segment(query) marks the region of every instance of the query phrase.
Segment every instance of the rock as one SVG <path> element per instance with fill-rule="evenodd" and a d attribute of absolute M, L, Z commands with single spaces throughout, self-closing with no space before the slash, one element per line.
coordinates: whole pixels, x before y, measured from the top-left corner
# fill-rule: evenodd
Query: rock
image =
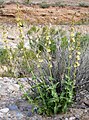
<path fill-rule="evenodd" d="M 69 120 L 75 120 L 75 117 L 70 117 Z"/>
<path fill-rule="evenodd" d="M 16 111 L 16 116 L 18 120 L 20 120 L 24 117 L 22 113 L 18 111 L 17 113 Z"/>
<path fill-rule="evenodd" d="M 14 91 L 15 91 L 15 88 L 11 85 L 9 85 L 9 90 Z"/>
<path fill-rule="evenodd" d="M 79 115 L 75 115 L 75 120 L 80 120 L 80 116 Z"/>
<path fill-rule="evenodd" d="M 70 120 L 67 118 L 65 118 L 65 120 Z"/>
<path fill-rule="evenodd" d="M 12 110 L 16 111 L 18 110 L 18 109 L 17 105 L 10 105 L 8 106 L 9 110 L 14 111 Z"/>
<path fill-rule="evenodd" d="M 32 115 L 32 112 L 28 112 L 27 115 L 29 117 L 33 116 Z"/>
<path fill-rule="evenodd" d="M 89 111 L 85 109 L 85 111 L 83 112 L 87 113 Z"/>
<path fill-rule="evenodd" d="M 4 114 L 0 112 L 0 118 L 1 118 L 5 117 L 2 115 Z"/>
<path fill-rule="evenodd" d="M 85 99 L 84 102 L 84 103 L 88 108 L 89 106 L 89 100 Z"/>
<path fill-rule="evenodd" d="M 9 85 L 9 90 L 14 91 L 19 91 L 20 86 L 16 84 L 12 84 L 14 85 Z"/>
<path fill-rule="evenodd" d="M 80 120 L 80 119 L 76 117 L 75 120 Z"/>
<path fill-rule="evenodd" d="M 0 112 L 3 113 L 8 113 L 9 112 L 9 108 L 2 108 L 4 109 L 0 109 Z"/>
<path fill-rule="evenodd" d="M 29 105 L 25 107 L 25 111 L 27 111 L 32 110 L 32 106 L 30 105 Z"/>
<path fill-rule="evenodd" d="M 13 86 L 15 89 L 15 91 L 18 91 L 20 87 L 18 84 L 14 84 Z"/>
<path fill-rule="evenodd" d="M 42 116 L 35 115 L 36 116 L 32 117 L 34 116 L 30 117 L 30 120 L 43 120 Z M 46 119 L 45 118 L 45 120 L 46 120 Z M 49 120 L 50 120 L 50 119 L 49 118 Z M 52 120 L 53 120 L 53 119 L 52 118 Z"/>

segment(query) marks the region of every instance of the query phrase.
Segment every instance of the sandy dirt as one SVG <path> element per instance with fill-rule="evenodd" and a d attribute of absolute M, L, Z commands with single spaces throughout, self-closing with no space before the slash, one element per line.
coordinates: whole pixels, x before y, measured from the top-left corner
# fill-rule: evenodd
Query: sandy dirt
<path fill-rule="evenodd" d="M 41 8 L 37 5 L 28 5 L 20 4 L 19 7 L 19 11 L 20 11 L 19 13 L 21 18 L 25 20 L 23 21 L 26 21 L 31 24 L 57 24 L 55 25 L 62 24 L 66 24 L 71 23 L 73 17 L 74 15 L 74 19 L 75 23 L 80 24 L 86 24 L 84 23 L 88 24 L 89 22 L 89 7 L 85 7 L 71 6 L 58 7 L 54 7 L 44 8 L 46 9 Z M 5 3 L 2 7 L 1 5 L 0 12 L 0 22 L 9 22 L 9 23 L 17 21 L 16 20 L 16 18 L 18 14 L 17 5 L 14 3 L 10 3 L 6 4 Z"/>

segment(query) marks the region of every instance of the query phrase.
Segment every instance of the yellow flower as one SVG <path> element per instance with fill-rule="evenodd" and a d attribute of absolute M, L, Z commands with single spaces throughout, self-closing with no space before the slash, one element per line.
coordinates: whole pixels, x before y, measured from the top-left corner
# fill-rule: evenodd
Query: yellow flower
<path fill-rule="evenodd" d="M 74 68 L 78 67 L 76 66 L 78 65 L 74 64 Z"/>
<path fill-rule="evenodd" d="M 71 47 L 70 46 L 69 51 L 73 51 L 74 49 L 75 48 Z"/>
<path fill-rule="evenodd" d="M 39 63 L 42 63 L 43 61 L 43 59 L 38 59 Z"/>
<path fill-rule="evenodd" d="M 49 46 L 51 43 L 51 41 L 49 41 Z"/>
<path fill-rule="evenodd" d="M 80 60 L 80 56 L 78 54 L 76 57 L 77 60 Z"/>
<path fill-rule="evenodd" d="M 40 65 L 38 63 L 37 68 L 40 68 Z"/>
<path fill-rule="evenodd" d="M 36 40 L 37 44 L 39 42 L 37 38 Z"/>
<path fill-rule="evenodd" d="M 70 42 L 75 42 L 75 41 L 74 37 L 70 39 Z"/>
<path fill-rule="evenodd" d="M 50 62 L 49 67 L 50 68 L 52 68 L 52 64 Z"/>
<path fill-rule="evenodd" d="M 79 62 L 75 62 L 74 66 L 75 68 L 80 66 Z"/>
<path fill-rule="evenodd" d="M 72 57 L 72 55 L 69 55 L 70 60 Z"/>
<path fill-rule="evenodd" d="M 9 42 L 5 39 L 4 42 L 7 43 Z"/>
<path fill-rule="evenodd" d="M 39 55 L 39 54 L 37 54 L 36 56 L 38 59 Z"/>
<path fill-rule="evenodd" d="M 47 51 L 48 53 L 51 52 L 50 48 L 48 48 Z"/>
<path fill-rule="evenodd" d="M 80 42 L 77 42 L 77 45 L 80 46 Z"/>
<path fill-rule="evenodd" d="M 23 36 L 23 31 L 24 30 L 20 29 L 20 32 Z"/>
<path fill-rule="evenodd" d="M 72 37 L 74 37 L 74 33 L 72 31 L 70 35 Z"/>
<path fill-rule="evenodd" d="M 38 49 L 38 53 L 41 53 L 40 49 L 39 51 Z"/>
<path fill-rule="evenodd" d="M 74 31 L 74 27 L 71 27 L 71 31 Z"/>
<path fill-rule="evenodd" d="M 24 58 L 24 56 L 21 57 Z"/>
<path fill-rule="evenodd" d="M 47 43 L 45 43 L 45 46 L 47 46 Z"/>
<path fill-rule="evenodd" d="M 10 61 L 12 58 L 12 56 L 10 56 Z"/>
<path fill-rule="evenodd" d="M 80 55 L 81 55 L 81 53 L 79 51 L 75 54 Z"/>
<path fill-rule="evenodd" d="M 48 58 L 50 61 L 52 59 L 50 55 Z"/>
<path fill-rule="evenodd" d="M 21 52 L 22 51 L 25 49 L 21 48 Z"/>
<path fill-rule="evenodd" d="M 46 36 L 46 40 L 49 40 L 50 36 Z"/>

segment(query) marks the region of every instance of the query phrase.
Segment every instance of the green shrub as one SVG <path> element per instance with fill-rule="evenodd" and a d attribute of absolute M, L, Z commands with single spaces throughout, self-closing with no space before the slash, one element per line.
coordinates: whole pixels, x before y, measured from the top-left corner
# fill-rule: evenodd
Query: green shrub
<path fill-rule="evenodd" d="M 63 7 L 67 5 L 60 2 L 57 2 L 53 5 L 56 7 Z"/>
<path fill-rule="evenodd" d="M 1 48 L 0 49 L 0 64 L 6 64 L 8 60 L 8 54 L 7 49 Z"/>
<path fill-rule="evenodd" d="M 6 1 L 4 0 L 0 0 L 0 5 L 4 3 Z"/>
<path fill-rule="evenodd" d="M 89 7 L 89 4 L 87 3 L 81 2 L 83 3 L 79 3 L 79 6 L 82 7 Z"/>
<path fill-rule="evenodd" d="M 45 2 L 43 2 L 39 4 L 40 6 L 40 8 L 49 8 L 50 6 L 51 5 Z"/>
<path fill-rule="evenodd" d="M 61 2 L 51 3 L 51 4 L 44 2 L 43 2 L 38 5 L 42 8 L 49 8 L 50 6 L 55 7 L 63 7 L 67 4 L 62 4 Z"/>
<path fill-rule="evenodd" d="M 76 42 L 78 38 L 79 35 L 80 37 L 80 43 L 81 49 L 81 53 L 85 51 L 88 47 L 89 43 L 89 35 L 87 34 L 82 35 L 81 33 L 76 33 L 75 36 Z"/>
<path fill-rule="evenodd" d="M 44 26 L 46 27 L 41 28 L 41 30 L 37 27 L 33 26 L 28 32 L 28 36 L 30 43 L 30 47 L 34 52 L 36 54 L 36 58 L 37 58 L 35 62 L 35 70 L 30 71 L 32 76 L 32 82 L 30 79 L 29 83 L 31 87 L 31 88 L 28 92 L 24 94 L 30 102 L 36 106 L 39 114 L 45 114 L 49 116 L 53 114 L 56 114 L 62 112 L 66 112 L 66 111 L 73 101 L 74 91 L 74 86 L 76 82 L 75 80 L 76 78 L 76 67 L 80 66 L 79 65 L 78 60 L 79 62 L 79 58 L 80 52 L 79 53 L 80 48 L 78 44 L 79 43 L 79 39 L 75 38 L 78 40 L 76 42 L 75 39 L 73 32 L 73 29 L 71 29 L 70 43 L 66 36 L 65 32 L 59 29 L 54 29 L 50 27 Z M 35 37 L 34 35 L 35 32 Z"/>
<path fill-rule="evenodd" d="M 26 5 L 27 4 L 31 4 L 31 0 L 25 0 Z"/>
<path fill-rule="evenodd" d="M 29 42 L 29 48 L 27 49 L 25 45 L 24 37 L 21 25 L 19 23 L 21 21 L 18 21 L 18 27 L 20 32 L 20 41 L 15 50 L 11 49 L 8 49 L 9 55 L 8 53 L 8 58 L 10 62 L 11 68 L 13 75 L 16 75 L 16 72 L 20 72 L 21 77 L 27 77 L 31 76 L 32 80 L 28 79 L 30 89 L 25 93 L 24 94 L 25 98 L 27 98 L 31 104 L 32 104 L 37 107 L 37 110 L 39 114 L 47 115 L 50 116 L 53 114 L 57 114 L 61 112 L 65 112 L 72 103 L 73 102 L 75 83 L 76 85 L 76 71 L 78 66 L 79 68 L 80 54 L 80 50 L 82 43 L 80 40 L 80 38 L 82 39 L 79 33 L 78 34 L 74 34 L 74 27 L 71 27 L 70 36 L 68 37 L 66 33 L 62 30 L 58 28 L 48 27 L 49 26 L 44 26 L 40 28 L 36 26 L 32 26 L 28 31 L 27 34 Z M 22 71 L 22 76 L 21 74 Z M 14 76 L 17 77 L 19 76 Z"/>
<path fill-rule="evenodd" d="M 83 36 L 82 35 L 80 41 L 81 39 L 81 48 L 87 47 L 87 44 L 89 44 L 89 35 L 87 34 Z"/>

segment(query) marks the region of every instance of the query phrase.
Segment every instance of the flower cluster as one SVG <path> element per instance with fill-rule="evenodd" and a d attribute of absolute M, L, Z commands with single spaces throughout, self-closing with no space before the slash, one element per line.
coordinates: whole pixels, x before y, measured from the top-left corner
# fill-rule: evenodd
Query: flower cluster
<path fill-rule="evenodd" d="M 43 59 L 40 54 L 41 54 L 41 51 L 39 49 L 38 52 L 36 55 L 37 60 L 38 64 L 37 62 L 37 68 L 40 68 L 41 66 L 42 61 L 43 63 Z"/>
<path fill-rule="evenodd" d="M 80 60 L 80 55 L 81 53 L 79 52 L 80 51 L 80 42 L 79 42 L 79 39 L 78 39 L 77 40 L 75 39 L 75 34 L 74 34 L 74 27 L 71 27 L 71 34 L 70 34 L 69 59 L 72 59 L 73 58 L 73 52 L 75 56 L 74 68 L 76 68 L 80 66 L 79 61 Z M 79 37 L 78 38 L 79 38 Z"/>
<path fill-rule="evenodd" d="M 42 66 L 40 65 L 44 62 L 45 56 L 46 58 L 47 62 L 46 60 L 48 67 L 48 68 L 52 68 L 52 66 L 51 59 L 52 61 L 51 52 L 50 46 L 51 44 L 50 35 L 50 31 L 48 27 L 46 25 L 45 29 L 46 28 L 44 33 L 45 35 L 45 41 L 44 48 L 43 48 L 45 53 L 46 54 L 42 55 L 44 53 L 40 50 L 39 49 L 36 55 L 36 56 L 38 62 L 37 66 L 38 68 Z"/>
<path fill-rule="evenodd" d="M 52 68 L 52 63 L 51 62 L 52 58 L 50 53 L 51 53 L 50 45 L 51 45 L 50 32 L 49 28 L 47 27 L 46 31 L 45 32 L 45 37 L 46 35 L 45 39 L 46 43 L 45 42 L 46 53 L 47 51 L 46 55 L 47 54 L 48 63 L 48 67 L 51 68 Z"/>

